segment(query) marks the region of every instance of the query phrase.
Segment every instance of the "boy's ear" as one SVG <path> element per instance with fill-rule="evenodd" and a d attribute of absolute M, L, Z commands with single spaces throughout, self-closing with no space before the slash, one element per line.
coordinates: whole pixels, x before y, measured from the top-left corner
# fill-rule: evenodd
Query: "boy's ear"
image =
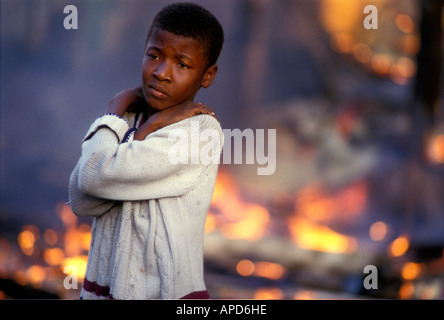
<path fill-rule="evenodd" d="M 217 65 L 212 65 L 214 66 L 209 67 L 205 73 L 202 80 L 201 87 L 206 88 L 208 88 L 213 82 L 216 75 L 218 69 Z"/>

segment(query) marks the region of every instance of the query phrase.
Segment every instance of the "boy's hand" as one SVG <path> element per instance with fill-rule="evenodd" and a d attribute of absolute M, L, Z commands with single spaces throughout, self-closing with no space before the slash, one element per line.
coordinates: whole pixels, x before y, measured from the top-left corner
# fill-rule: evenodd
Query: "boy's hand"
<path fill-rule="evenodd" d="M 141 87 L 135 87 L 137 88 L 128 89 L 121 91 L 114 96 L 109 103 L 107 111 L 109 113 L 114 113 L 123 116 L 130 106 L 131 107 L 138 108 L 147 110 L 148 108 L 143 95 Z"/>
<path fill-rule="evenodd" d="M 149 134 L 157 130 L 166 126 L 180 121 L 193 116 L 200 114 L 207 114 L 212 116 L 217 119 L 212 109 L 209 107 L 201 103 L 196 103 L 189 101 L 188 101 L 173 107 L 168 108 L 158 112 L 149 117 L 147 121 L 136 131 L 134 136 L 134 140 L 143 140 Z"/>

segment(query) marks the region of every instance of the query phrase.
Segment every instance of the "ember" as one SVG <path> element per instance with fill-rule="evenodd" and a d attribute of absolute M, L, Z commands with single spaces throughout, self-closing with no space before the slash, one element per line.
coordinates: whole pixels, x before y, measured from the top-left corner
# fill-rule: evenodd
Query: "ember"
<path fill-rule="evenodd" d="M 444 163 L 444 134 L 438 134 L 434 139 L 429 142 L 429 144 L 426 149 L 426 152 L 429 158 L 432 162 L 440 163 L 440 164 Z"/>
<path fill-rule="evenodd" d="M 78 298 L 78 290 L 67 290 L 63 286 L 63 279 L 66 275 L 64 269 L 68 266 L 76 271 L 76 275 L 79 281 L 83 279 L 86 268 L 87 256 L 89 246 L 91 229 L 88 224 L 78 224 L 77 218 L 66 203 L 58 203 L 56 213 L 63 223 L 65 230 L 45 229 L 42 233 L 36 225 L 25 225 L 19 233 L 17 239 L 17 245 L 3 238 L 0 241 L 0 278 L 6 279 L 12 278 L 18 285 L 35 289 L 54 292 L 62 298 Z M 34 292 L 35 298 L 39 296 L 38 290 Z M 8 298 L 7 292 L 3 294 L 4 298 Z M 32 296 L 16 298 L 32 298 Z"/>
<path fill-rule="evenodd" d="M 259 288 L 261 289 L 257 289 L 254 294 L 254 299 L 267 300 L 278 299 L 282 299 L 283 297 L 283 293 L 281 289 L 277 288 Z"/>
<path fill-rule="evenodd" d="M 278 280 L 284 275 L 285 271 L 284 267 L 278 264 L 269 262 L 261 261 L 254 263 L 251 261 L 246 259 L 241 261 L 237 264 L 236 269 L 240 275 L 245 277 L 253 275 L 258 277 L 269 278 L 267 279 Z"/>
<path fill-rule="evenodd" d="M 401 235 L 390 243 L 388 250 L 389 255 L 393 257 L 399 257 L 405 254 L 407 251 L 409 247 L 409 243 L 408 236 L 406 235 Z"/>

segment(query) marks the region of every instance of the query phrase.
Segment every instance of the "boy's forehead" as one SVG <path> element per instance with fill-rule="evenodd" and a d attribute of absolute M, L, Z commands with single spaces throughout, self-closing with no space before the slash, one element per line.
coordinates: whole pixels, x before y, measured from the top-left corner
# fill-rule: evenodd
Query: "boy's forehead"
<path fill-rule="evenodd" d="M 158 45 L 177 47 L 198 50 L 204 50 L 202 43 L 198 40 L 192 37 L 185 36 L 179 35 L 169 31 L 161 29 L 156 29 L 151 35 L 147 42 L 147 46 L 153 45 L 160 46 Z"/>
<path fill-rule="evenodd" d="M 198 61 L 205 65 L 208 63 L 207 51 L 205 47 L 202 42 L 192 37 L 184 36 L 176 34 L 167 30 L 161 29 L 155 29 L 152 33 L 148 39 L 147 38 L 146 50 L 150 49 L 165 50 L 173 50 L 176 57 L 179 56 L 186 57 L 197 62 Z"/>

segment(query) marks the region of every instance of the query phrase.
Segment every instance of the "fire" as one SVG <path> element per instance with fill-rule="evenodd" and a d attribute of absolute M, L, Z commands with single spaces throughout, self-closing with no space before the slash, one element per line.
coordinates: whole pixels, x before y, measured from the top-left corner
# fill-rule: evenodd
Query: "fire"
<path fill-rule="evenodd" d="M 216 220 L 214 214 L 213 214 L 210 212 L 209 211 L 206 218 L 205 227 L 205 231 L 204 229 L 205 234 L 210 233 L 215 230 L 216 226 Z"/>
<path fill-rule="evenodd" d="M 335 253 L 350 253 L 356 249 L 357 243 L 355 239 L 337 232 L 328 227 L 328 223 L 336 219 L 346 223 L 352 218 L 361 214 L 365 208 L 367 195 L 367 188 L 364 183 L 360 182 L 344 189 L 332 196 L 316 185 L 306 187 L 296 194 L 295 209 L 294 215 L 288 218 L 288 229 L 295 243 L 303 249 L 316 250 Z M 228 239 L 238 239 L 257 240 L 267 235 L 270 224 L 270 212 L 263 206 L 257 203 L 252 203 L 242 199 L 240 190 L 233 177 L 227 171 L 220 171 L 216 183 L 213 197 L 205 228 L 206 234 L 217 229 Z"/>
<path fill-rule="evenodd" d="M 38 265 L 34 265 L 27 269 L 27 270 L 26 274 L 27 278 L 31 284 L 32 285 L 37 288 L 41 287 L 41 285 L 45 277 L 45 272 L 43 268 Z"/>
<path fill-rule="evenodd" d="M 400 288 L 398 294 L 400 299 L 408 299 L 412 297 L 414 293 L 415 287 L 414 289 L 414 284 L 410 281 L 406 281 L 408 282 L 403 283 Z"/>
<path fill-rule="evenodd" d="M 19 284 L 24 286 L 25 285 L 28 283 L 28 279 L 26 274 L 24 270 L 19 270 L 14 273 L 14 278 L 15 282 Z"/>
<path fill-rule="evenodd" d="M 301 290 L 295 294 L 293 299 L 296 300 L 314 300 L 315 298 L 315 297 L 314 293 L 308 290 Z"/>
<path fill-rule="evenodd" d="M 32 225 L 26 225 L 28 226 L 24 226 L 18 236 L 17 241 L 23 253 L 29 256 L 30 256 L 34 253 L 34 249 L 35 243 L 38 239 L 40 234 L 39 230 L 36 226 Z"/>
<path fill-rule="evenodd" d="M 416 279 L 420 275 L 422 268 L 422 267 L 420 264 L 412 262 L 407 262 L 402 268 L 401 273 L 402 277 L 406 280 L 412 280 Z"/>
<path fill-rule="evenodd" d="M 343 221 L 348 221 L 352 218 L 362 213 L 366 205 L 367 189 L 364 183 L 360 182 L 345 189 L 334 195 L 329 195 L 318 186 L 309 186 L 300 191 L 297 195 L 295 204 L 296 210 L 294 215 L 288 219 L 289 225 L 289 230 L 293 240 L 299 247 L 310 250 L 315 250 L 334 253 L 350 253 L 356 250 L 357 244 L 356 240 L 352 237 L 340 234 L 328 227 L 329 223 L 336 219 Z"/>
<path fill-rule="evenodd" d="M 405 254 L 407 251 L 409 247 L 409 239 L 407 235 L 403 234 L 404 235 L 401 235 L 390 243 L 388 247 L 388 252 L 389 256 L 394 257 L 399 257 Z"/>
<path fill-rule="evenodd" d="M 381 221 L 376 221 L 378 222 L 373 223 L 370 228 L 369 231 L 370 238 L 375 241 L 382 241 L 386 236 L 388 231 L 388 227 L 387 224 Z"/>
<path fill-rule="evenodd" d="M 366 185 L 362 182 L 359 182 L 351 186 L 342 190 L 334 195 L 330 195 L 317 185 L 309 186 L 299 191 L 296 197 L 296 215 L 308 218 L 312 221 L 320 223 L 329 221 L 332 219 L 338 219 L 347 220 L 362 213 L 366 205 L 367 191 Z"/>
<path fill-rule="evenodd" d="M 279 264 L 266 261 L 261 261 L 254 263 L 249 260 L 245 259 L 238 262 L 236 268 L 237 272 L 242 276 L 246 277 L 253 275 L 259 277 L 267 278 L 272 280 L 276 280 L 280 279 L 284 275 L 285 271 L 284 267 Z"/>
<path fill-rule="evenodd" d="M 27 230 L 24 230 L 19 234 L 18 239 L 18 243 L 20 247 L 24 254 L 28 255 L 32 255 L 34 251 L 35 236 L 34 235 L 31 231 Z"/>
<path fill-rule="evenodd" d="M 221 228 L 222 233 L 228 238 L 248 239 L 252 240 L 256 240 L 262 237 L 265 233 L 266 227 L 269 221 L 269 214 L 267 210 L 263 207 L 259 205 L 251 204 L 246 204 L 242 212 L 244 212 L 243 217 L 237 221 L 232 223 L 228 223 L 224 224 Z"/>
<path fill-rule="evenodd" d="M 255 268 L 255 275 L 266 278 L 274 280 L 278 280 L 279 279 L 284 275 L 285 269 L 280 264 L 268 262 L 257 262 Z"/>
<path fill-rule="evenodd" d="M 320 251 L 334 253 L 350 253 L 355 251 L 357 246 L 356 240 L 352 237 L 346 236 L 332 230 L 325 226 L 315 224 L 303 218 L 294 217 L 289 219 L 290 225 L 290 231 L 293 239 L 296 244 L 303 249 Z"/>
<path fill-rule="evenodd" d="M 428 156 L 431 160 L 432 161 L 440 164 L 444 163 L 444 134 L 440 134 L 430 141 L 426 151 Z"/>
<path fill-rule="evenodd" d="M 226 238 L 235 239 L 257 240 L 265 235 L 270 218 L 270 214 L 266 208 L 256 203 L 252 203 L 242 200 L 239 188 L 235 182 L 233 177 L 226 172 L 221 170 L 218 175 L 214 191 L 210 210 L 207 216 L 205 231 L 207 234 L 217 228 L 221 231 Z"/>
<path fill-rule="evenodd" d="M 57 264 L 61 265 L 63 272 L 68 269 L 75 270 L 77 278 L 83 279 L 85 275 L 87 262 L 87 256 L 86 254 L 89 250 L 91 238 L 91 227 L 85 223 L 77 227 L 78 222 L 76 217 L 67 204 L 60 204 L 58 212 L 60 217 L 64 224 L 67 230 L 64 236 L 64 252 L 66 256 L 64 259 L 59 251 Z"/>
<path fill-rule="evenodd" d="M 361 17 L 362 11 L 361 5 L 358 1 L 338 0 L 323 0 L 321 3 L 320 13 L 320 17 L 323 25 L 329 33 L 334 34 L 344 32 L 351 32 L 356 26 L 358 21 Z"/>
<path fill-rule="evenodd" d="M 77 256 L 71 257 L 65 259 L 62 266 L 63 272 L 68 273 L 70 273 L 74 271 L 76 275 L 79 279 L 80 280 L 84 279 L 86 271 L 87 263 L 87 256 L 85 255 L 81 255 Z"/>
<path fill-rule="evenodd" d="M 412 18 L 405 14 L 398 14 L 395 19 L 396 26 L 403 32 L 406 33 L 411 33 L 414 31 L 415 25 L 413 20 L 412 19 Z"/>
<path fill-rule="evenodd" d="M 385 75 L 389 73 L 391 65 L 392 65 L 392 59 L 389 55 L 385 54 L 375 54 L 372 58 L 371 62 L 371 66 L 374 72 L 375 72 L 380 75 Z"/>
<path fill-rule="evenodd" d="M 0 278 L 10 278 L 20 285 L 29 285 L 35 288 L 57 292 L 62 295 L 68 294 L 63 288 L 63 278 L 67 273 L 65 269 L 76 275 L 78 280 L 83 280 L 85 273 L 91 237 L 91 227 L 87 224 L 80 224 L 68 205 L 64 203 L 59 203 L 56 208 L 56 213 L 63 223 L 64 230 L 59 231 L 49 228 L 42 231 L 35 225 L 24 225 L 17 236 L 17 246 L 10 244 L 5 238 L 0 238 Z M 22 254 L 27 257 L 24 260 Z M 2 293 L 0 290 L 0 299 Z"/>
<path fill-rule="evenodd" d="M 283 293 L 281 289 L 277 288 L 260 288 L 256 290 L 254 294 L 254 299 L 265 300 L 278 299 L 282 299 L 283 297 Z"/>
<path fill-rule="evenodd" d="M 51 246 L 56 245 L 58 241 L 58 237 L 57 233 L 54 230 L 50 229 L 46 229 L 44 233 L 43 238 L 46 243 Z"/>
<path fill-rule="evenodd" d="M 72 256 L 80 254 L 84 250 L 88 251 L 90 243 L 91 237 L 91 230 L 89 225 L 83 224 L 78 227 L 79 228 L 74 229 L 70 229 L 66 232 L 64 240 L 65 240 L 65 250 L 68 256 Z"/>
<path fill-rule="evenodd" d="M 65 254 L 63 250 L 59 248 L 49 248 L 51 249 L 46 249 L 43 254 L 44 259 L 47 264 L 53 266 L 60 265 L 63 261 L 65 257 Z"/>
<path fill-rule="evenodd" d="M 246 277 L 251 275 L 254 273 L 255 267 L 254 263 L 251 261 L 247 259 L 239 261 L 239 262 L 236 267 L 237 272 L 242 276 Z"/>

